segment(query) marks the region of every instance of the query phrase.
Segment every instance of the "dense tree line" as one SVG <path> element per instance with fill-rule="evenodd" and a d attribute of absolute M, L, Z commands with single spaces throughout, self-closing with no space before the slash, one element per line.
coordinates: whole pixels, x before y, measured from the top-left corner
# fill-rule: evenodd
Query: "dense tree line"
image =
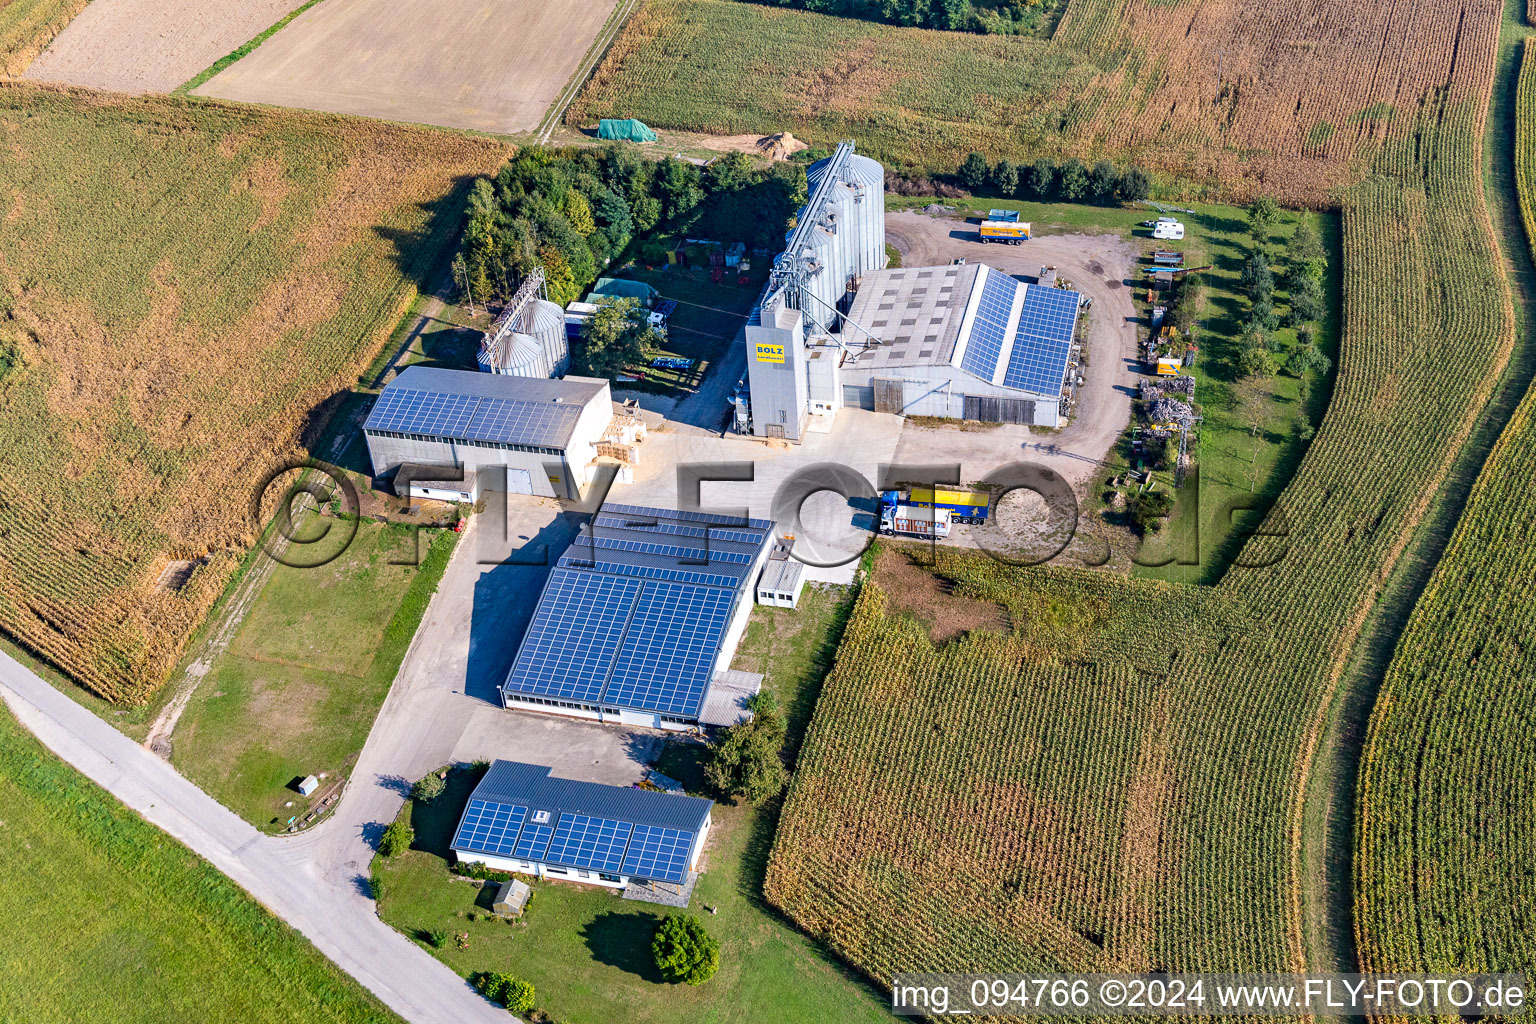
<path fill-rule="evenodd" d="M 1315 229 L 1304 218 L 1298 225 L 1283 256 L 1272 257 L 1270 250 L 1272 228 L 1280 213 L 1273 199 L 1261 196 L 1247 208 L 1249 231 L 1254 243 L 1244 262 L 1239 285 L 1249 300 L 1248 314 L 1242 325 L 1238 366 L 1243 377 L 1271 376 L 1282 363 L 1287 372 L 1301 379 L 1311 370 L 1327 373 L 1332 363 L 1316 346 L 1313 337 L 1314 322 L 1324 314 L 1323 279 L 1327 266 L 1326 253 Z M 1276 283 L 1284 285 L 1290 302 L 1283 316 L 1275 309 Z M 1287 347 L 1274 334 L 1282 325 L 1295 328 L 1297 344 Z"/>
<path fill-rule="evenodd" d="M 880 21 L 905 26 L 996 34 L 1028 34 L 1036 31 L 1048 15 L 1064 7 L 1065 0 L 922 0 L 757 0 L 772 5 L 798 8 L 820 13 Z"/>
<path fill-rule="evenodd" d="M 468 197 L 466 226 L 459 255 L 459 284 L 477 302 L 505 300 L 534 266 L 543 266 L 551 300 L 563 306 L 579 297 L 636 238 L 657 231 L 768 246 L 781 242 L 796 210 L 807 198 L 803 166 L 783 161 L 759 168 L 744 154 L 729 154 L 703 168 L 677 158 L 649 161 L 630 148 L 617 146 L 602 150 L 529 147 L 518 152 L 494 177 L 475 180 Z"/>
<path fill-rule="evenodd" d="M 1015 165 L 1006 158 L 991 166 L 980 152 L 971 152 L 958 168 L 957 177 L 960 185 L 973 192 L 989 188 L 999 196 L 1032 199 L 1040 201 L 1094 202 L 1104 204 L 1143 200 L 1150 194 L 1150 179 L 1142 169 L 1133 165 L 1122 171 L 1108 160 L 1099 160 L 1091 168 L 1075 157 L 1059 163 L 1042 158 L 1027 166 Z"/>

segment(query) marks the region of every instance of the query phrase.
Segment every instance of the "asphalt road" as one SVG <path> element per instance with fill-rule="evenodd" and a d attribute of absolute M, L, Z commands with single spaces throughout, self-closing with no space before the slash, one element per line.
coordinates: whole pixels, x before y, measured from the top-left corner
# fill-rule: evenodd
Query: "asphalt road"
<path fill-rule="evenodd" d="M 172 767 L 58 691 L 11 658 L 0 653 L 0 693 L 16 716 L 43 744 L 145 818 L 205 858 L 275 914 L 306 936 L 318 949 L 400 1015 L 415 1024 L 503 1024 L 512 1019 L 505 1010 L 484 1000 L 459 976 L 377 918 L 371 902 L 348 876 L 320 870 L 304 845 L 261 834 L 177 773 Z"/>

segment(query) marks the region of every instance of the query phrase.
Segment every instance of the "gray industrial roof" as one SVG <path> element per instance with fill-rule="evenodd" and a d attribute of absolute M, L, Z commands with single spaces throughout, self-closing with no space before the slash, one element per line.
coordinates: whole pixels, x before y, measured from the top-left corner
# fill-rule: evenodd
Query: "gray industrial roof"
<path fill-rule="evenodd" d="M 765 563 L 758 585 L 760 591 L 792 593 L 800 583 L 803 575 L 804 564 L 796 559 L 771 559 Z"/>
<path fill-rule="evenodd" d="M 773 535 L 770 521 L 607 503 L 563 553 L 551 573 L 502 690 L 511 698 L 527 696 L 646 711 L 686 719 L 696 718 L 731 617 L 752 570 Z"/>
<path fill-rule="evenodd" d="M 417 366 L 407 368 L 384 388 L 363 426 L 367 430 L 562 449 L 568 444 L 584 406 L 604 391 L 607 381 L 578 377 L 555 380 Z"/>
<path fill-rule="evenodd" d="M 943 267 L 888 269 L 866 273 L 847 316 L 883 343 L 853 354 L 849 363 L 856 368 L 875 369 L 948 364 L 989 383 L 1039 394 L 1060 395 L 1070 356 L 1081 298 L 1078 292 L 1040 285 L 1027 285 L 982 263 Z M 974 315 L 966 321 L 967 306 L 974 306 Z M 844 329 L 847 336 L 857 336 L 856 330 Z"/>
<path fill-rule="evenodd" d="M 688 858 L 695 837 L 704 827 L 713 803 L 708 799 L 552 777 L 550 767 L 497 759 L 471 795 L 450 847 L 457 852 L 497 856 L 678 883 L 686 879 Z"/>

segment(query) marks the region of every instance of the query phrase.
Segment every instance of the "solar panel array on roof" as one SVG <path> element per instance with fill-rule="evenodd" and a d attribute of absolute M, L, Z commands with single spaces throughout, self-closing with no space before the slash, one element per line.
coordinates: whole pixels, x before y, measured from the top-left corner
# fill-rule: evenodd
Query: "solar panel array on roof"
<path fill-rule="evenodd" d="M 688 855 L 695 835 L 690 832 L 644 825 L 635 828 L 621 867 L 621 873 L 630 876 L 672 878 L 686 875 Z"/>
<path fill-rule="evenodd" d="M 456 847 L 471 847 L 493 854 L 512 855 L 515 840 L 527 813 L 527 806 L 511 805 L 471 799 L 467 807 L 452 845 Z"/>
<path fill-rule="evenodd" d="M 577 380 L 550 381 L 417 366 L 406 370 L 382 391 L 365 422 L 365 430 L 560 449 L 567 443 L 586 403 L 600 391 L 601 382 Z"/>
<path fill-rule="evenodd" d="M 604 515 L 628 515 L 640 520 L 652 520 L 657 522 L 674 521 L 717 524 L 722 526 L 744 528 L 755 531 L 772 530 L 774 523 L 770 520 L 737 517 L 722 514 L 688 510 L 666 510 L 608 502 L 601 507 Z"/>
<path fill-rule="evenodd" d="M 451 846 L 462 855 L 490 855 L 644 879 L 682 883 L 688 874 L 690 856 L 708 820 L 710 800 L 551 777 L 549 767 L 496 760 L 472 794 Z"/>
<path fill-rule="evenodd" d="M 1064 289 L 1035 286 L 1026 289 L 1018 326 L 1003 385 L 1051 395 L 1060 394 L 1072 345 L 1080 301 L 1079 293 Z"/>
<path fill-rule="evenodd" d="M 549 845 L 548 860 L 591 870 L 613 873 L 619 870 L 634 826 L 628 822 L 569 813 L 561 813 L 559 824 Z"/>
<path fill-rule="evenodd" d="M 1016 295 L 1017 283 L 1013 278 L 987 267 L 986 277 L 961 362 L 961 368 L 984 380 L 990 381 L 994 376 L 1002 350 Z"/>
<path fill-rule="evenodd" d="M 685 720 L 696 719 L 733 613 L 771 537 L 771 522 L 752 519 L 746 529 L 733 517 L 626 506 L 606 506 L 557 561 L 502 690 L 509 699 L 565 700 L 590 709 L 631 709 Z M 710 528 L 707 536 L 694 536 L 692 531 Z M 710 529 L 717 521 L 729 529 Z"/>

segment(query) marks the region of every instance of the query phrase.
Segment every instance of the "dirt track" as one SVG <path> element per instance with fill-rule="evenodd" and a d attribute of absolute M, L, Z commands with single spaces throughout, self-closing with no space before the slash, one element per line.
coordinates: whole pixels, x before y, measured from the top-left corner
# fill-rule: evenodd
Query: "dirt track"
<path fill-rule="evenodd" d="M 65 83 L 127 93 L 170 92 L 276 23 L 296 5 L 294 0 L 244 0 L 236 5 L 208 0 L 93 0 L 27 69 L 24 78 Z"/>
<path fill-rule="evenodd" d="M 573 73 L 614 7 L 616 0 L 502 0 L 441 0 L 404 4 L 373 0 L 327 0 L 304 13 L 251 54 L 195 91 L 200 95 L 502 133 L 534 130 Z"/>
<path fill-rule="evenodd" d="M 1079 494 L 1128 422 L 1137 379 L 1135 313 L 1129 281 L 1137 252 L 1133 244 L 1118 236 L 1073 234 L 1038 237 L 1018 247 L 977 242 L 975 225 L 959 220 L 902 212 L 887 215 L 887 238 L 901 253 L 904 266 L 945 265 L 958 256 L 1032 279 L 1043 265 L 1051 265 L 1079 291 L 1092 299 L 1084 385 L 1069 424 L 1053 434 L 1032 433 L 1025 427 L 1004 427 L 982 431 L 923 428 L 909 423 L 904 427 L 897 458 L 909 462 L 961 461 L 967 479 L 978 479 L 993 467 L 1018 459 L 1050 466 L 1072 482 Z"/>

